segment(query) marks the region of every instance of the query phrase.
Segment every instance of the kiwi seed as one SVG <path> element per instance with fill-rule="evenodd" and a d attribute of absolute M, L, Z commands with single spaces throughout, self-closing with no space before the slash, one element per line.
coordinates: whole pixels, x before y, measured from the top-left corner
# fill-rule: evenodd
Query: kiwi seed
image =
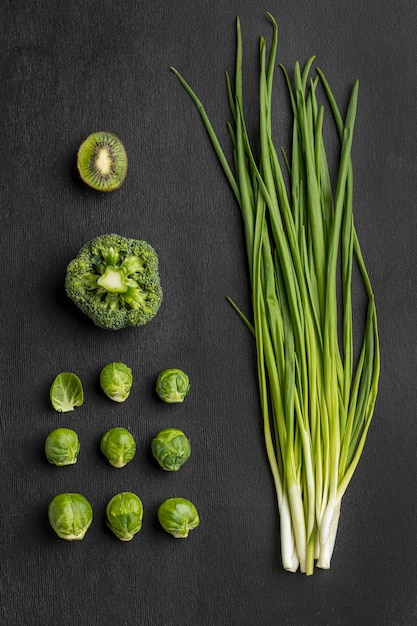
<path fill-rule="evenodd" d="M 111 191 L 120 187 L 126 177 L 128 164 L 127 154 L 123 145 L 119 138 L 115 134 L 108 132 L 94 132 L 85 139 L 79 148 L 77 156 L 77 167 L 82 180 L 88 185 L 93 188 L 100 191 Z"/>

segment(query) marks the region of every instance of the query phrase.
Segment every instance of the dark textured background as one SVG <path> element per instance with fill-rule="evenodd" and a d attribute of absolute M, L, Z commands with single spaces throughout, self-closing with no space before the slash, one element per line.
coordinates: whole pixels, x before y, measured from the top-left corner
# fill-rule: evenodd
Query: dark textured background
<path fill-rule="evenodd" d="M 266 625 L 299 626 L 343 625 L 411 626 L 417 622 L 416 379 L 417 360 L 415 267 L 417 262 L 416 129 L 417 5 L 414 0 L 367 2 L 352 0 L 281 1 L 155 0 L 148 2 L 4 0 L 0 8 L 0 115 L 2 158 L 0 181 L 1 407 L 0 435 L 1 491 L 1 626 L 107 625 L 180 626 Z M 253 132 L 256 127 L 256 77 L 259 34 L 271 37 L 266 11 L 272 12 L 280 25 L 279 60 L 289 68 L 315 53 L 343 107 L 354 79 L 360 78 L 359 107 L 353 151 L 356 224 L 377 300 L 382 354 L 380 393 L 365 452 L 344 501 L 332 569 L 309 578 L 281 571 L 277 509 L 262 436 L 252 338 L 224 299 L 229 294 L 247 311 L 249 298 L 240 215 L 190 99 L 168 69 L 174 64 L 198 91 L 222 139 L 228 115 L 223 72 L 234 68 L 236 14 L 241 16 L 244 40 L 246 112 Z M 62 293 L 66 265 L 86 240 L 109 231 L 148 240 L 158 251 L 165 298 L 158 317 L 144 328 L 114 332 L 97 329 Z M 106 196 L 81 185 L 74 168 L 77 146 L 92 130 L 111 130 L 123 139 L 130 158 L 130 171 L 122 189 Z M 47 521 L 47 505 L 55 493 L 66 490 L 81 491 L 92 503 L 96 518 L 83 542 L 65 543 L 52 534 Z M 119 543 L 105 528 L 103 518 L 106 501 L 118 490 L 135 490 L 145 503 L 144 529 L 130 544 Z M 183 427 L 193 442 L 193 458 L 177 475 L 166 475 L 149 458 L 149 441 L 161 426 Z M 202 525 L 182 543 L 163 533 L 154 519 L 161 500 L 179 494 L 195 501 Z M 138 457 L 124 470 L 112 470 L 97 451 L 101 433 L 115 424 L 130 428 L 138 440 Z M 62 370 L 76 371 L 84 382 L 86 404 L 70 415 L 60 416 L 49 405 L 48 390 L 53 377 Z M 77 466 L 53 468 L 43 458 L 43 442 L 50 429 L 66 425 L 78 431 L 82 447 Z M 98 391 L 98 372 L 110 360 L 124 360 L 134 371 L 135 385 L 125 405 L 114 405 Z M 158 370 L 170 366 L 183 367 L 191 376 L 192 390 L 183 406 L 161 406 L 152 393 Z M 274 121 L 277 142 L 288 146 L 288 105 L 282 76 L 277 70 Z"/>

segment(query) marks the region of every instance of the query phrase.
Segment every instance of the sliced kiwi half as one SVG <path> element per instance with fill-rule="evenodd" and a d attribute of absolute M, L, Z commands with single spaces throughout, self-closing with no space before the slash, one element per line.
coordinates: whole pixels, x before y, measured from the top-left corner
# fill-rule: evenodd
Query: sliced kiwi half
<path fill-rule="evenodd" d="M 122 142 L 114 133 L 97 131 L 91 134 L 85 139 L 78 149 L 77 160 L 77 167 L 82 180 L 91 187 L 97 190 L 105 192 L 115 190 L 121 186 L 126 176 L 128 167 L 128 161 L 126 151 Z"/>

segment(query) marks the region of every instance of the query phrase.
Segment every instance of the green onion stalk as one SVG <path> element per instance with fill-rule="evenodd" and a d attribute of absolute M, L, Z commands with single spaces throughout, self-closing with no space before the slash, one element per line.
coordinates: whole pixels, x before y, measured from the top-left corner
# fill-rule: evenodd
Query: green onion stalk
<path fill-rule="evenodd" d="M 228 300 L 253 334 L 256 345 L 258 381 L 266 449 L 276 490 L 280 519 L 281 553 L 284 570 L 313 574 L 315 567 L 330 568 L 340 514 L 341 501 L 359 462 L 374 412 L 380 369 L 380 355 L 375 300 L 353 221 L 353 180 L 351 151 L 358 96 L 358 81 L 354 82 L 344 120 L 324 74 L 318 69 L 315 78 L 310 77 L 314 57 L 310 57 L 302 68 L 297 61 L 292 78 L 281 64 L 292 112 L 291 155 L 281 149 L 279 155 L 272 138 L 272 97 L 279 29 L 272 15 L 267 14 L 274 30 L 269 55 L 265 39 L 260 37 L 259 94 L 259 153 L 255 159 L 245 122 L 242 81 L 242 38 L 239 17 L 237 21 L 237 44 L 234 89 L 230 76 L 226 72 L 226 88 L 232 119 L 228 126 L 233 155 L 233 167 L 229 164 L 204 107 L 191 87 L 176 69 L 172 69 L 198 109 L 218 158 L 240 208 L 243 220 L 251 291 L 252 316 L 246 316 L 232 299 Z M 318 103 L 319 84 L 334 121 L 340 147 L 336 175 L 332 181 L 323 135 L 324 105 Z M 354 334 L 352 292 L 352 279 L 357 276 L 361 279 L 367 310 L 361 331 Z"/>

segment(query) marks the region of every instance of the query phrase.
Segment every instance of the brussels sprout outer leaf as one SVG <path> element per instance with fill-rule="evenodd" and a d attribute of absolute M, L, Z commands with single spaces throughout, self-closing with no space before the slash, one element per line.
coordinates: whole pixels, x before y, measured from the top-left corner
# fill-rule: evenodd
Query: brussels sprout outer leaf
<path fill-rule="evenodd" d="M 127 429 L 120 427 L 115 427 L 106 432 L 101 439 L 100 444 L 101 451 L 106 457 L 111 465 L 116 468 L 122 468 L 134 458 L 136 451 L 136 443 L 134 437 Z"/>
<path fill-rule="evenodd" d="M 116 402 L 124 402 L 129 396 L 133 382 L 132 371 L 128 366 L 120 362 L 115 362 L 105 365 L 100 374 L 100 385 L 105 394 L 111 399 Z"/>
<path fill-rule="evenodd" d="M 137 495 L 131 492 L 121 492 L 113 497 L 108 503 L 106 509 L 106 517 L 107 525 L 117 538 L 123 541 L 130 541 L 141 530 L 143 517 L 143 506 L 141 501 Z"/>
<path fill-rule="evenodd" d="M 164 370 L 158 375 L 155 388 L 156 392 L 160 399 L 167 403 L 182 403 L 188 394 L 190 389 L 190 384 L 188 375 L 181 370 L 176 368 L 172 368 Z"/>
<path fill-rule="evenodd" d="M 45 454 L 48 461 L 57 466 L 64 466 L 76 463 L 80 448 L 80 445 L 77 433 L 71 429 L 65 428 L 59 428 L 50 432 L 45 441 Z"/>
<path fill-rule="evenodd" d="M 197 527 L 200 522 L 199 516 L 196 508 L 193 503 L 186 499 L 179 497 L 166 500 L 160 505 L 157 514 L 160 523 L 162 527 L 167 533 L 171 534 L 176 538 L 186 538 L 191 530 Z"/>
<path fill-rule="evenodd" d="M 84 399 L 84 394 L 81 381 L 76 374 L 69 372 L 62 372 L 56 376 L 50 388 L 50 399 L 54 409 L 59 412 L 66 412 L 74 410 L 74 407 L 83 405 Z"/>
<path fill-rule="evenodd" d="M 190 457 L 191 453 L 191 446 L 189 441 L 185 434 L 180 430 L 173 428 L 168 428 L 159 432 L 151 442 L 151 448 L 153 456 L 162 468 L 167 471 L 178 471 Z"/>
<path fill-rule="evenodd" d="M 82 540 L 91 524 L 93 519 L 93 513 L 91 505 L 84 496 L 76 493 L 62 493 L 55 496 L 51 501 L 48 508 L 48 519 L 53 529 L 60 538 L 70 541 L 75 540 Z"/>

